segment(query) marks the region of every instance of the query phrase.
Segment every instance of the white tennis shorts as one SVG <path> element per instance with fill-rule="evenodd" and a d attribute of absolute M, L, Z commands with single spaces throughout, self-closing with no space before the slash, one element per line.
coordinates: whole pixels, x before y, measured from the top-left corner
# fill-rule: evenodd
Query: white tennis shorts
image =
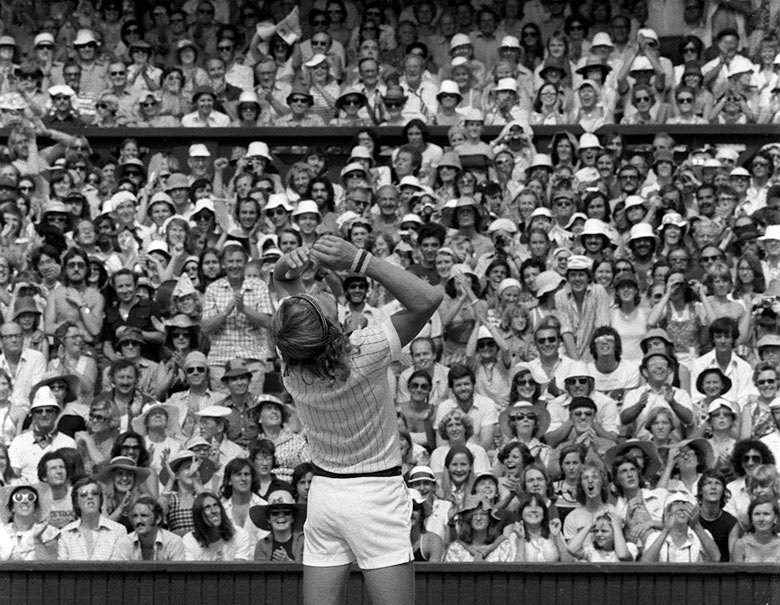
<path fill-rule="evenodd" d="M 410 538 L 412 501 L 402 477 L 368 477 L 337 479 L 314 475 L 308 498 L 303 561 L 304 565 L 319 567 L 338 566 L 356 562 L 361 569 L 368 570 L 403 564 L 414 559 Z"/>

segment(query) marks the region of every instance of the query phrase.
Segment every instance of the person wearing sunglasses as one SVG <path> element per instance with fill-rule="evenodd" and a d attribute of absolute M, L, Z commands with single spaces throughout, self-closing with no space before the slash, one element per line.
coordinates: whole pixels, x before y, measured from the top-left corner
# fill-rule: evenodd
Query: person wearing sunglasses
<path fill-rule="evenodd" d="M 44 519 L 40 492 L 35 486 L 24 483 L 13 487 L 8 494 L 8 499 L 0 504 L 0 508 L 5 509 L 3 517 L 9 519 L 7 523 L 0 523 L 0 560 L 29 561 L 57 560 L 57 528 L 52 526 Z"/>
<path fill-rule="evenodd" d="M 545 312 L 537 322 L 533 332 L 534 342 L 538 356 L 529 362 L 528 366 L 533 375 L 539 377 L 541 387 L 538 396 L 542 393 L 548 393 L 554 397 L 561 395 L 565 378 L 569 375 L 575 360 L 560 352 L 560 346 L 562 342 L 561 325 L 552 312 Z M 564 283 L 564 279 L 552 271 L 545 271 L 535 278 L 541 289 L 536 293 L 540 298 L 549 294 L 551 288 L 557 288 Z"/>
<path fill-rule="evenodd" d="M 550 470 L 554 476 L 560 476 L 560 452 L 565 448 L 571 446 L 580 446 L 585 451 L 585 460 L 598 460 L 602 463 L 608 450 L 615 446 L 616 442 L 612 433 L 607 433 L 603 430 L 599 417 L 601 410 L 592 397 L 600 394 L 594 392 L 589 396 L 574 396 L 565 408 L 567 414 L 564 426 L 568 427 L 566 438 L 557 444 L 550 457 Z M 551 431 L 547 432 L 547 443 L 551 443 L 550 439 Z M 611 408 L 615 409 L 613 401 Z"/>
<path fill-rule="evenodd" d="M 62 528 L 58 545 L 58 559 L 62 561 L 106 561 L 111 559 L 120 540 L 125 538 L 127 534 L 125 527 L 100 514 L 104 498 L 103 491 L 99 483 L 93 477 L 84 477 L 75 483 L 72 490 L 73 509 L 78 519 Z M 91 542 L 86 540 L 87 533 L 92 537 Z"/>
<path fill-rule="evenodd" d="M 314 98 L 308 86 L 302 85 L 294 85 L 286 99 L 286 102 L 290 109 L 290 113 L 280 118 L 277 122 L 280 126 L 290 127 L 299 126 L 323 126 L 325 125 L 321 117 L 312 113 L 312 109 L 314 105 Z"/>
<path fill-rule="evenodd" d="M 50 87 L 47 91 L 52 102 L 52 106 L 47 115 L 43 117 L 43 122 L 46 127 L 50 129 L 81 127 L 85 125 L 79 116 L 72 103 L 77 94 L 71 86 L 64 84 L 59 84 Z"/>
<path fill-rule="evenodd" d="M 104 89 L 107 75 L 107 66 L 99 57 L 98 50 L 100 43 L 94 32 L 88 29 L 80 29 L 74 41 L 73 45 L 77 52 L 77 59 L 76 63 L 80 69 L 80 78 L 76 90 L 84 94 L 98 94 Z M 63 75 L 67 84 L 74 86 L 67 78 L 69 68 L 67 64 L 63 68 Z"/>
<path fill-rule="evenodd" d="M 620 420 L 616 403 L 612 398 L 595 390 L 595 378 L 587 364 L 581 361 L 575 361 L 563 382 L 563 393 L 548 403 L 547 407 L 551 420 L 546 436 L 546 442 L 553 447 L 557 447 L 562 443 L 573 440 L 588 428 L 592 428 L 592 440 L 597 438 L 613 442 L 617 439 Z M 588 399 L 593 410 L 593 422 L 587 426 L 576 426 L 571 405 L 574 399 Z"/>
<path fill-rule="evenodd" d="M 673 116 L 669 118 L 667 124 L 683 124 L 690 125 L 705 124 L 709 122 L 695 113 L 697 92 L 694 89 L 684 85 L 676 89 L 674 95 Z"/>
<path fill-rule="evenodd" d="M 171 394 L 166 403 L 179 408 L 179 416 L 183 419 L 187 416 L 191 416 L 204 409 L 215 405 L 224 398 L 224 394 L 209 389 L 209 370 L 206 355 L 196 350 L 188 353 L 184 359 L 182 367 L 186 376 L 186 390 Z"/>
<path fill-rule="evenodd" d="M 732 452 L 731 463 L 736 478 L 728 483 L 726 487 L 731 496 L 723 509 L 739 520 L 747 520 L 747 512 L 751 502 L 751 495 L 747 487 L 748 477 L 753 477 L 762 465 L 775 465 L 775 457 L 768 445 L 762 440 L 754 438 L 738 440 Z"/>
<path fill-rule="evenodd" d="M 132 125 L 136 127 L 176 127 L 181 124 L 180 119 L 171 115 L 160 115 L 161 105 L 161 98 L 159 92 L 151 92 L 147 91 L 139 95 L 137 105 L 137 110 Z"/>
<path fill-rule="evenodd" d="M 8 449 L 9 463 L 15 474 L 28 482 L 37 481 L 38 463 L 47 452 L 66 447 L 75 448 L 75 441 L 69 436 L 57 430 L 57 422 L 62 410 L 61 405 L 48 386 L 43 386 L 36 391 L 29 408 L 30 428 L 14 437 Z M 21 328 L 13 324 L 4 324 L 0 329 L 4 350 L 8 343 L 21 342 Z M 27 405 L 23 403 L 23 409 L 27 409 Z M 21 380 L 17 376 L 17 385 Z M 24 401 L 29 401 L 29 395 Z"/>
<path fill-rule="evenodd" d="M 360 91 L 354 88 L 346 88 L 340 94 L 335 103 L 336 108 L 339 112 L 337 117 L 330 121 L 331 126 L 366 127 L 373 125 L 372 121 L 359 115 L 361 111 L 367 104 L 367 96 Z"/>
<path fill-rule="evenodd" d="M 87 280 L 89 264 L 89 260 L 85 254 L 77 248 L 72 248 L 62 257 L 62 264 L 65 270 L 63 284 L 65 288 L 58 288 L 52 292 L 47 304 L 45 316 L 45 325 L 47 334 L 53 334 L 57 326 L 65 320 L 73 321 L 83 329 L 86 341 L 90 344 L 97 342 L 103 323 L 104 297 L 95 289 L 88 287 Z"/>
<path fill-rule="evenodd" d="M 152 46 L 144 40 L 140 39 L 131 43 L 129 51 L 132 62 L 127 68 L 128 74 L 128 80 L 132 89 L 138 92 L 147 91 L 155 91 L 159 90 L 162 73 L 161 69 L 152 65 L 150 62 L 152 55 Z"/>

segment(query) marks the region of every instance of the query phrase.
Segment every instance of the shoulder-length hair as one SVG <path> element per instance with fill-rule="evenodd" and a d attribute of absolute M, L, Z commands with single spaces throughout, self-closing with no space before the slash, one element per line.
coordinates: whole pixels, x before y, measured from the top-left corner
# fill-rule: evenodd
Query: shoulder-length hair
<path fill-rule="evenodd" d="M 234 458 L 228 462 L 224 470 L 223 481 L 220 490 L 220 495 L 226 499 L 230 499 L 233 494 L 233 487 L 231 483 L 231 476 L 241 471 L 245 468 L 249 468 L 251 476 L 251 491 L 256 494 L 259 494 L 260 488 L 260 480 L 257 472 L 254 466 L 249 459 L 243 458 Z"/>
<path fill-rule="evenodd" d="M 429 143 L 430 137 L 430 132 L 427 125 L 422 120 L 415 118 L 406 123 L 402 130 L 402 136 L 404 140 L 408 142 L 408 133 L 411 128 L 416 127 L 420 130 L 422 139 L 425 144 Z"/>
<path fill-rule="evenodd" d="M 228 542 L 235 534 L 235 529 L 226 512 L 218 496 L 211 492 L 201 492 L 194 500 L 192 507 L 194 527 L 193 534 L 199 544 L 204 548 L 221 539 Z M 218 528 L 214 528 L 207 523 L 204 517 L 204 502 L 206 498 L 213 498 L 221 510 L 221 523 Z"/>
<path fill-rule="evenodd" d="M 589 347 L 590 352 L 594 360 L 597 359 L 597 354 L 596 339 L 602 336 L 612 336 L 615 341 L 614 352 L 615 360 L 619 363 L 621 359 L 622 349 L 622 343 L 620 335 L 615 329 L 610 326 L 598 326 L 593 334 Z"/>
<path fill-rule="evenodd" d="M 149 467 L 150 459 L 150 455 L 148 450 L 146 447 L 144 437 L 133 431 L 126 431 L 118 436 L 111 450 L 110 459 L 121 455 L 121 450 L 122 446 L 127 439 L 132 438 L 136 439 L 139 443 L 140 447 L 139 456 L 137 463 L 137 467 Z M 130 366 L 122 366 L 126 368 Z M 112 378 L 113 376 L 113 372 L 111 372 Z M 131 365 L 136 365 L 131 362 Z"/>
<path fill-rule="evenodd" d="M 313 199 L 312 192 L 313 186 L 316 184 L 323 184 L 328 194 L 325 206 L 328 211 L 333 212 L 335 209 L 335 196 L 333 184 L 327 176 L 314 176 L 310 181 L 306 197 L 308 199 Z"/>
<path fill-rule="evenodd" d="M 273 337 L 286 365 L 286 373 L 292 369 L 307 370 L 320 379 L 330 381 L 346 381 L 351 370 L 350 358 L 356 351 L 342 327 L 332 319 L 326 316 L 320 304 L 314 297 L 306 295 L 292 296 L 281 303 L 273 321 Z"/>
<path fill-rule="evenodd" d="M 609 482 L 607 476 L 606 471 L 602 465 L 593 461 L 586 460 L 580 467 L 576 486 L 576 496 L 577 502 L 583 505 L 587 502 L 587 496 L 582 485 L 582 477 L 585 471 L 592 470 L 597 472 L 601 480 L 600 497 L 603 503 L 606 503 L 609 497 Z"/>
<path fill-rule="evenodd" d="M 473 541 L 473 530 L 471 526 L 471 522 L 474 515 L 480 508 L 463 513 L 460 525 L 458 529 L 458 540 L 470 545 Z M 489 521 L 486 533 L 486 543 L 489 544 L 493 542 L 499 537 L 501 522 L 491 515 L 489 515 Z"/>
<path fill-rule="evenodd" d="M 754 293 L 762 293 L 766 290 L 766 285 L 761 262 L 756 255 L 749 251 L 745 251 L 736 263 L 736 277 L 734 283 L 733 296 L 741 296 L 743 292 L 744 284 L 741 279 L 739 273 L 739 264 L 745 261 L 754 274 L 753 286 Z"/>
<path fill-rule="evenodd" d="M 532 504 L 535 504 L 541 507 L 543 511 L 543 517 L 541 527 L 541 534 L 543 538 L 549 538 L 550 534 L 549 527 L 549 522 L 550 518 L 549 509 L 545 502 L 543 497 L 537 494 L 530 494 L 523 498 L 518 508 L 517 514 L 517 518 L 523 523 L 525 528 L 525 523 L 522 519 L 522 514 L 525 508 Z M 526 541 L 528 538 L 528 532 L 526 527 Z"/>
<path fill-rule="evenodd" d="M 561 89 L 556 83 L 550 82 L 545 82 L 536 93 L 533 103 L 533 111 L 540 114 L 542 107 L 541 95 L 543 90 L 548 87 L 553 87 L 556 94 L 557 111 L 562 117 L 564 113 L 560 97 Z"/>
<path fill-rule="evenodd" d="M 512 378 L 510 386 L 509 401 L 512 403 L 519 401 L 521 399 L 519 392 L 517 383 L 519 379 L 527 376 L 534 382 L 535 388 L 531 403 L 532 403 L 538 400 L 542 391 L 542 386 L 533 378 L 533 374 L 529 368 L 523 368 L 516 372 Z"/>

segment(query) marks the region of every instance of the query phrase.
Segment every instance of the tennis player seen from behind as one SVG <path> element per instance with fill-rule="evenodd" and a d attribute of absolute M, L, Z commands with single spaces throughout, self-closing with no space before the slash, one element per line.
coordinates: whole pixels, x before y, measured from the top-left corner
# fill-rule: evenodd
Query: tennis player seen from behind
<path fill-rule="evenodd" d="M 304 548 L 304 603 L 322 605 L 343 603 L 350 564 L 355 561 L 361 569 L 374 605 L 407 604 L 414 602 L 413 554 L 409 537 L 412 503 L 401 475 L 401 452 L 395 411 L 388 395 L 387 367 L 400 356 L 401 348 L 414 338 L 437 309 L 442 297 L 438 290 L 417 277 L 337 237 L 325 235 L 309 250 L 300 247 L 278 260 L 273 274 L 281 296 L 290 295 L 280 303 L 273 322 L 274 339 L 282 358 L 283 381 L 294 402 L 307 435 L 315 471 L 309 495 Z M 337 321 L 336 304 L 331 295 L 305 295 L 299 275 L 312 262 L 326 270 L 360 272 L 385 287 L 407 309 L 392 316 L 389 321 L 347 334 Z"/>

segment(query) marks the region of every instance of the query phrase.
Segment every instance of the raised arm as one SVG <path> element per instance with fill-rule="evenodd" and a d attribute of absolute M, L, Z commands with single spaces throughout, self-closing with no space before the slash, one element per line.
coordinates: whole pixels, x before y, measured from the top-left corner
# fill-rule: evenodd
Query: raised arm
<path fill-rule="evenodd" d="M 383 285 L 403 306 L 404 310 L 392 316 L 391 320 L 397 332 L 402 346 L 408 344 L 422 329 L 441 303 L 442 295 L 439 290 L 398 266 L 391 264 L 357 248 L 349 242 L 335 236 L 327 235 L 320 238 L 312 248 L 311 255 L 314 260 L 323 266 L 335 270 L 361 269 L 367 276 Z"/>

